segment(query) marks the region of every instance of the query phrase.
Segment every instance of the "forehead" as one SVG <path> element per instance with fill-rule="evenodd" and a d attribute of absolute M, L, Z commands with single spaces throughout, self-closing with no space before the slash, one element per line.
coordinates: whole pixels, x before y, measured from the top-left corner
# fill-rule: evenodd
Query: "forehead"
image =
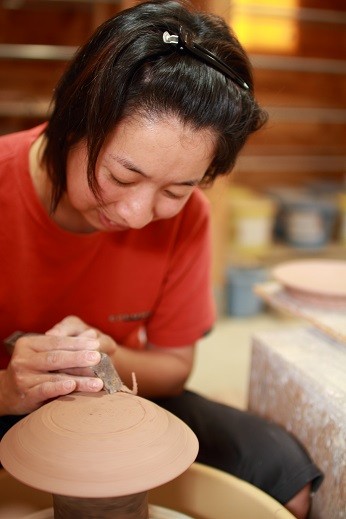
<path fill-rule="evenodd" d="M 132 161 L 139 162 L 138 166 L 154 166 L 158 161 L 163 165 L 174 167 L 175 166 L 189 165 L 191 168 L 195 164 L 198 170 L 202 167 L 208 167 L 213 158 L 215 151 L 216 136 L 211 130 L 207 129 L 198 130 L 187 124 L 182 123 L 177 117 L 171 116 L 156 118 L 152 118 L 141 116 L 127 118 L 121 121 L 107 139 L 104 148 L 104 154 L 108 161 L 120 157 Z"/>

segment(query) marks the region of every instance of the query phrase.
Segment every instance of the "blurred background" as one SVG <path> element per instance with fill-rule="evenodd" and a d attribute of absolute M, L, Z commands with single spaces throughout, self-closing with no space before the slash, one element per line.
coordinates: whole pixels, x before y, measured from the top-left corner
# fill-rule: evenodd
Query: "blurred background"
<path fill-rule="evenodd" d="M 346 17 L 344 0 L 194 0 L 195 6 L 217 13 L 227 20 L 248 52 L 253 63 L 257 98 L 269 113 L 270 118 L 265 128 L 248 141 L 230 178 L 220 180 L 206 192 L 212 205 L 214 266 L 213 281 L 220 315 L 245 315 L 259 312 L 259 303 L 250 289 L 246 302 L 237 300 L 239 287 L 243 296 L 254 281 L 263 279 L 272 265 L 288 258 L 319 256 L 346 258 L 346 170 L 345 166 L 346 120 Z M 46 119 L 54 86 L 77 47 L 84 42 L 100 23 L 120 10 L 135 5 L 135 1 L 49 0 L 1 0 L 0 7 L 0 134 L 30 127 Z"/>

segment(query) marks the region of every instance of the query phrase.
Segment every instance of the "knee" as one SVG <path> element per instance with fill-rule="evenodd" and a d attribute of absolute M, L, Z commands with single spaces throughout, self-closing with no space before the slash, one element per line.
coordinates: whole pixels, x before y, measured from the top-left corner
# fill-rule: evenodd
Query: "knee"
<path fill-rule="evenodd" d="M 285 507 L 298 519 L 307 519 L 309 513 L 311 502 L 311 484 L 309 483 L 302 488 L 292 499 L 285 504 Z"/>

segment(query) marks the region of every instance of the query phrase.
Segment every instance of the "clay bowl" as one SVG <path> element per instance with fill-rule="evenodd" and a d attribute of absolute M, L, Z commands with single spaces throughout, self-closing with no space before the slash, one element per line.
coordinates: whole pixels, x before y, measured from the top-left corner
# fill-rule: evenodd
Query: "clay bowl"
<path fill-rule="evenodd" d="M 341 311 L 346 309 L 346 261 L 331 259 L 320 259 L 306 259 L 289 261 L 280 264 L 272 270 L 273 278 L 280 283 L 291 296 L 298 300 L 309 305 L 317 306 L 323 309 Z"/>
<path fill-rule="evenodd" d="M 120 392 L 109 395 L 103 391 L 99 393 L 77 393 L 54 400 L 24 418 L 7 432 L 0 445 L 0 458 L 4 468 L 18 480 L 30 486 L 50 493 L 76 497 L 99 498 L 126 496 L 146 491 L 170 481 L 185 471 L 195 460 L 198 450 L 198 441 L 193 432 L 179 419 L 150 401 L 134 395 Z"/>

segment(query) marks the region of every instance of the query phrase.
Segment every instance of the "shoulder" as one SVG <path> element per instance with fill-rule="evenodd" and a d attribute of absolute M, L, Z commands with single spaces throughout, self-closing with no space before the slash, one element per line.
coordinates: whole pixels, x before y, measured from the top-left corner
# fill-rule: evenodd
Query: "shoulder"
<path fill-rule="evenodd" d="M 30 129 L 17 132 L 0 136 L 0 161 L 5 162 L 10 159 L 14 156 L 17 156 L 18 150 L 24 147 L 29 148 L 32 143 L 40 134 L 44 129 L 45 125 L 41 125 Z"/>

